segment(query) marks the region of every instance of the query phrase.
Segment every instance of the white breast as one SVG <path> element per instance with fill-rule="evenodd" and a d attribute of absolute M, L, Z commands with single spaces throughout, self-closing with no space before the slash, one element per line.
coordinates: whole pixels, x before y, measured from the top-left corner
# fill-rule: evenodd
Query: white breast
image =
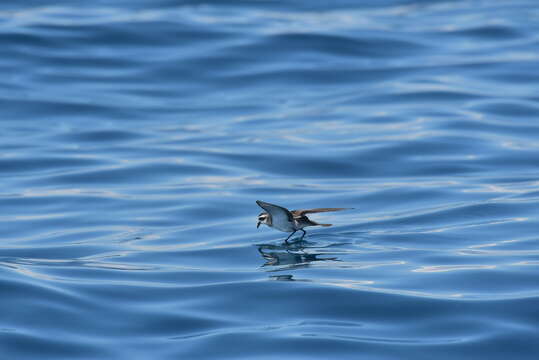
<path fill-rule="evenodd" d="M 292 232 L 296 230 L 296 224 L 289 221 L 290 220 L 286 217 L 276 216 L 272 216 L 272 227 L 278 230 L 285 232 Z"/>

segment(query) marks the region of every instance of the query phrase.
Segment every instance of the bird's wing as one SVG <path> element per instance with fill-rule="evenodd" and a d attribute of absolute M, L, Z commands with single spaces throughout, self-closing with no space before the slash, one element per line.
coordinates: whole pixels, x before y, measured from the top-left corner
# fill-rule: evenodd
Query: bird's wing
<path fill-rule="evenodd" d="M 289 221 L 292 222 L 295 220 L 291 212 L 287 209 L 283 207 L 265 202 L 258 200 L 255 202 L 263 209 L 271 215 L 273 224 L 280 221 L 285 222 Z"/>
<path fill-rule="evenodd" d="M 301 216 L 307 214 L 313 213 L 330 212 L 346 210 L 350 209 L 352 208 L 316 208 L 314 209 L 309 209 L 295 210 L 291 211 L 294 217 L 295 216 Z"/>

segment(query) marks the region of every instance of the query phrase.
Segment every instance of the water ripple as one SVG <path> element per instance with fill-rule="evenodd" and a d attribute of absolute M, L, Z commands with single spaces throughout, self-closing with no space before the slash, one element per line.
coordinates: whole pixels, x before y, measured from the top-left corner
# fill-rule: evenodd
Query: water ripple
<path fill-rule="evenodd" d="M 457 1 L 315 2 L 179 2 L 160 0 L 151 4 L 135 1 L 107 5 L 59 0 L 55 3 L 0 4 L 0 101 L 2 109 L 0 152 L 0 285 L 2 289 L 0 335 L 3 356 L 11 359 L 180 358 L 263 358 L 356 359 L 359 353 L 370 359 L 408 358 L 419 359 L 445 358 L 534 359 L 539 351 L 537 333 L 539 250 L 537 243 L 539 187 L 537 177 L 539 93 L 536 4 L 529 0 L 506 2 Z M 346 212 L 313 214 L 314 219 L 334 224 L 331 228 L 311 229 L 303 240 L 294 235 L 289 246 L 283 242 L 285 234 L 263 227 L 256 229 L 257 198 L 291 208 L 350 207 Z"/>

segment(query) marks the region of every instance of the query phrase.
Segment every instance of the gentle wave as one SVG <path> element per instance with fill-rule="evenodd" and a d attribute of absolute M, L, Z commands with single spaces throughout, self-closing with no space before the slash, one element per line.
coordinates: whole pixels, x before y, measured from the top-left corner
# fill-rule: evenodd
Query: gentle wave
<path fill-rule="evenodd" d="M 537 5 L 528 0 L 507 3 L 403 1 L 351 3 L 236 3 L 228 1 L 182 4 L 166 0 L 147 4 L 137 1 L 112 7 L 62 1 L 44 6 L 0 4 L 0 100 L 2 107 L 0 154 L 0 229 L 1 344 L 3 356 L 15 359 L 54 358 L 84 359 L 107 358 L 346 358 L 444 358 L 534 359 L 538 350 L 536 310 L 539 301 L 537 240 L 539 187 L 537 179 L 538 129 L 533 120 L 539 115 L 536 36 Z M 283 244 L 285 234 L 255 225 L 259 199 L 293 208 L 348 207 L 352 210 L 312 216 L 335 226 L 310 230 L 303 241 L 294 235 L 291 245 Z"/>

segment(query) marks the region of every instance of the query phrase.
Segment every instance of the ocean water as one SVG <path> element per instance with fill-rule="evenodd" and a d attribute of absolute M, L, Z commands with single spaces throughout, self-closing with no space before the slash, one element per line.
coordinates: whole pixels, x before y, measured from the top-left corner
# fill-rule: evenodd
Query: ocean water
<path fill-rule="evenodd" d="M 539 345 L 539 5 L 535 0 L 373 1 L 56 1 L 2 2 L 0 9 L 0 358 L 4 359 L 537 359 Z M 310 228 L 306 237 L 284 245 L 285 234 L 255 223 L 260 210 L 254 200 L 263 200 L 290 208 L 349 207 L 354 210 L 314 215 L 312 219 L 335 224 L 328 228 Z"/>

